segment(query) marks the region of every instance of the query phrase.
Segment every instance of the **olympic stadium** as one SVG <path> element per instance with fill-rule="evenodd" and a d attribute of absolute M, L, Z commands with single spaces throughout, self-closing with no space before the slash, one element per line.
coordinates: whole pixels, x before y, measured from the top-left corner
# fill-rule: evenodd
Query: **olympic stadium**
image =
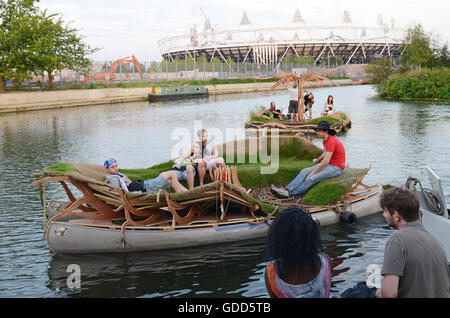
<path fill-rule="evenodd" d="M 370 26 L 362 26 L 354 25 L 348 11 L 344 11 L 341 24 L 332 26 L 314 26 L 306 24 L 297 8 L 289 24 L 277 27 L 254 27 L 244 11 L 240 24 L 235 29 L 217 30 L 211 26 L 209 18 L 204 14 L 204 27 L 200 33 L 194 25 L 188 33 L 162 39 L 157 42 L 163 59 L 170 61 L 190 59 L 194 60 L 203 55 L 210 61 L 216 57 L 225 63 L 231 60 L 238 64 L 247 62 L 276 67 L 288 56 L 309 56 L 313 58 L 316 65 L 325 64 L 330 57 L 339 57 L 343 64 L 365 64 L 376 58 L 387 57 L 397 59 L 402 53 L 402 43 L 408 28 L 395 27 L 393 19 L 389 24 L 383 23 L 381 15 L 377 17 L 377 24 Z"/>

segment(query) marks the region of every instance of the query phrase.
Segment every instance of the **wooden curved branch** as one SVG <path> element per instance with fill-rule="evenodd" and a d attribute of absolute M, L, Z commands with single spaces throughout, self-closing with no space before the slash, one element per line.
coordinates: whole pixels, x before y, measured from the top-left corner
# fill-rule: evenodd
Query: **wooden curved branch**
<path fill-rule="evenodd" d="M 91 188 L 84 184 L 68 176 L 58 176 L 56 177 L 49 177 L 34 181 L 30 186 L 47 182 L 60 182 L 63 186 L 70 201 L 70 204 L 62 210 L 49 221 L 44 231 L 44 237 L 50 224 L 57 221 L 60 217 L 71 215 L 81 216 L 93 220 L 105 220 L 120 217 L 121 215 L 114 211 L 112 206 L 107 204 L 95 197 Z M 65 182 L 69 182 L 75 186 L 83 195 L 83 197 L 76 199 L 75 197 L 65 183 Z M 81 210 L 83 212 L 76 212 L 77 209 Z"/>
<path fill-rule="evenodd" d="M 182 218 L 176 210 L 185 209 L 185 207 L 179 205 L 174 201 L 170 199 L 169 193 L 165 190 L 164 189 L 159 192 L 164 195 L 168 206 L 168 209 L 172 215 L 173 219 L 172 223 L 172 227 L 175 227 L 175 225 L 185 225 L 192 221 L 194 217 L 196 214 L 198 207 L 197 205 L 193 205 L 187 214 L 183 217 Z"/>
<path fill-rule="evenodd" d="M 126 224 L 132 224 L 130 225 L 140 226 L 150 224 L 156 221 L 162 214 L 162 212 L 158 210 L 144 211 L 139 210 L 132 206 L 132 205 L 124 190 L 119 188 L 118 191 L 121 197 L 123 204 L 120 208 L 125 211 Z M 141 217 L 148 217 L 144 220 L 138 221 L 133 220 L 131 214 Z"/>

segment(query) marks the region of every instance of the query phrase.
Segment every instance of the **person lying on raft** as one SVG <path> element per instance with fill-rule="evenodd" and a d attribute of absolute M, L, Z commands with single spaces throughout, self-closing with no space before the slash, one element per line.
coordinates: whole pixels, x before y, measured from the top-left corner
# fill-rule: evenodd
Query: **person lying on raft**
<path fill-rule="evenodd" d="M 135 181 L 131 181 L 127 176 L 119 172 L 118 164 L 116 160 L 111 158 L 104 162 L 104 166 L 107 171 L 107 173 L 105 182 L 114 186 L 130 192 L 138 191 L 150 193 L 156 193 L 162 189 L 171 188 L 175 190 L 175 192 L 183 192 L 188 190 L 184 186 L 179 183 L 176 172 L 172 170 L 163 172 L 156 178 L 152 179 Z"/>
<path fill-rule="evenodd" d="M 343 173 L 345 166 L 345 150 L 343 144 L 335 137 L 336 131 L 330 128 L 330 124 L 326 121 L 321 121 L 315 129 L 317 131 L 317 135 L 323 139 L 323 143 L 325 150 L 319 158 L 313 159 L 313 163 L 321 162 L 318 164 L 308 168 L 302 169 L 294 180 L 284 188 L 277 187 L 272 184 L 270 185 L 271 191 L 274 195 L 280 198 L 288 198 L 294 195 L 303 194 L 314 185 L 323 180 L 341 175 Z"/>
<path fill-rule="evenodd" d="M 198 164 L 202 162 L 202 154 L 201 149 L 200 142 L 196 142 L 190 150 L 190 151 L 180 157 L 174 161 L 174 165 L 172 167 L 177 175 L 177 179 L 180 181 L 187 181 L 189 191 L 194 187 L 194 180 L 196 173 L 197 175 L 197 170 Z"/>
<path fill-rule="evenodd" d="M 281 120 L 284 120 L 284 116 L 280 110 L 275 108 L 277 107 L 276 106 L 274 101 L 272 101 L 270 105 L 270 108 L 265 110 L 263 113 L 263 117 L 268 119 L 272 119 L 270 116 L 271 113 L 273 117 L 274 118 Z"/>

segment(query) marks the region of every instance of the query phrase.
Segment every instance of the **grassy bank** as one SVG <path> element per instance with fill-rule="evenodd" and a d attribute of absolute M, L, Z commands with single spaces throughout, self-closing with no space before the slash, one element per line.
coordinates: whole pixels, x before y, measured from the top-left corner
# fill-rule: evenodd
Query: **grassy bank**
<path fill-rule="evenodd" d="M 379 97 L 383 98 L 396 100 L 401 99 L 450 99 L 450 68 L 443 68 L 441 69 L 423 69 L 419 71 L 412 71 L 405 73 L 396 73 L 392 75 L 384 82 L 379 91 Z"/>

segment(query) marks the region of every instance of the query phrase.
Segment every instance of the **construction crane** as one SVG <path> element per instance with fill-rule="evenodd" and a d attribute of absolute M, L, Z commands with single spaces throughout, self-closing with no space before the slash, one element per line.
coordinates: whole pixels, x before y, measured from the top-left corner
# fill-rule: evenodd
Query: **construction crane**
<path fill-rule="evenodd" d="M 96 80 L 102 80 L 111 81 L 117 77 L 114 74 L 118 66 L 122 64 L 126 64 L 133 63 L 135 66 L 140 75 L 141 80 L 143 78 L 143 74 L 141 70 L 139 62 L 136 57 L 132 54 L 131 58 L 129 57 L 122 58 L 115 61 L 113 63 L 110 68 L 108 73 L 102 73 L 94 74 L 95 81 Z"/>

